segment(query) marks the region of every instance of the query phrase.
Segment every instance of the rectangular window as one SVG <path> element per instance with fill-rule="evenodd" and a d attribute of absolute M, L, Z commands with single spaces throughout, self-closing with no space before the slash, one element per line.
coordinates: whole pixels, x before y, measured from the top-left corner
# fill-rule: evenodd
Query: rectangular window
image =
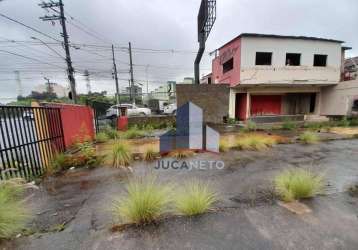
<path fill-rule="evenodd" d="M 286 66 L 300 66 L 300 62 L 301 54 L 297 53 L 286 53 Z"/>
<path fill-rule="evenodd" d="M 233 69 L 234 63 L 234 61 L 232 57 L 231 59 L 224 63 L 222 67 L 223 67 L 223 73 L 225 73 Z"/>
<path fill-rule="evenodd" d="M 272 63 L 272 52 L 256 52 L 256 56 L 255 65 L 271 65 Z"/>
<path fill-rule="evenodd" d="M 313 66 L 322 67 L 326 67 L 327 63 L 327 55 L 315 54 L 314 57 L 314 61 Z"/>

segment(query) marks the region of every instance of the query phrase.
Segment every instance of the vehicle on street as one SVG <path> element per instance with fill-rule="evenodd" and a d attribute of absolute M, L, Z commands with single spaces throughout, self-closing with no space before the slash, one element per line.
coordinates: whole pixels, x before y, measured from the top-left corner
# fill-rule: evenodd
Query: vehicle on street
<path fill-rule="evenodd" d="M 166 114 L 170 115 L 171 114 L 176 115 L 177 106 L 174 102 L 173 104 L 166 105 L 164 108 L 164 109 L 163 113 Z"/>
<path fill-rule="evenodd" d="M 109 108 L 106 112 L 106 118 L 113 118 L 117 117 L 118 109 L 121 108 L 127 108 L 127 115 L 130 116 L 146 116 L 151 114 L 151 110 L 149 108 L 145 108 L 139 107 L 134 104 L 121 104 L 119 105 L 114 105 Z"/>
<path fill-rule="evenodd" d="M 168 104 L 168 102 L 166 101 L 155 99 L 150 99 L 148 103 L 148 107 L 150 108 L 152 112 L 158 114 L 162 114 L 164 111 L 165 106 L 169 105 Z"/>

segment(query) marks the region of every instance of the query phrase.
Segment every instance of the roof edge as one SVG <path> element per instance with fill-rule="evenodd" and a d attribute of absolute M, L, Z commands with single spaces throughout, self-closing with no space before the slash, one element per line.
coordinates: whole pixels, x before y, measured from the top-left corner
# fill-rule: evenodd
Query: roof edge
<path fill-rule="evenodd" d="M 221 49 L 231 43 L 240 38 L 245 37 L 250 37 L 269 38 L 288 39 L 306 40 L 317 41 L 331 42 L 338 43 L 344 43 L 344 41 L 332 39 L 322 38 L 317 37 L 299 36 L 280 35 L 270 34 L 249 33 L 248 33 L 241 33 L 241 34 L 231 40 L 220 47 L 217 49 Z"/>

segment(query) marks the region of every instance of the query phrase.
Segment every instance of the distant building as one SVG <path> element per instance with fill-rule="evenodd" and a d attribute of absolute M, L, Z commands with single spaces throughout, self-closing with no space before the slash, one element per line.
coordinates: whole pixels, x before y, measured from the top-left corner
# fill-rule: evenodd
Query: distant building
<path fill-rule="evenodd" d="M 51 88 L 53 93 L 55 93 L 58 98 L 66 97 L 68 93 L 69 90 L 65 87 L 56 83 L 51 83 Z M 49 92 L 48 91 L 48 85 L 46 84 L 41 84 L 36 86 L 35 86 L 33 90 L 32 91 L 39 93 Z"/>
<path fill-rule="evenodd" d="M 183 84 L 194 84 L 194 78 L 192 77 L 185 77 L 182 83 Z"/>
<path fill-rule="evenodd" d="M 134 85 L 133 87 L 126 87 L 126 88 L 123 94 L 130 95 L 132 93 L 133 97 L 141 97 L 142 95 L 142 88 L 138 86 Z M 132 91 L 131 90 L 132 88 Z"/>
<path fill-rule="evenodd" d="M 344 76 L 346 80 L 353 80 L 358 78 L 358 57 L 352 57 L 354 58 L 349 58 L 345 60 L 344 65 L 344 70 L 345 74 Z"/>
<path fill-rule="evenodd" d="M 155 99 L 172 102 L 172 101 L 176 99 L 176 82 L 174 81 L 168 81 L 166 85 L 159 86 L 159 87 L 152 91 L 151 92 L 149 98 L 151 99 Z"/>
<path fill-rule="evenodd" d="M 200 84 L 212 84 L 212 73 L 211 73 L 209 74 L 208 74 L 202 77 L 200 81 Z"/>

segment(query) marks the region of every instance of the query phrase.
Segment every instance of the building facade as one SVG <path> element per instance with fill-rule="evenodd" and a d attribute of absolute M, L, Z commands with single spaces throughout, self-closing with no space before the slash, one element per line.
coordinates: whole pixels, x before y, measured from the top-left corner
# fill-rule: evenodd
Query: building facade
<path fill-rule="evenodd" d="M 344 56 L 345 47 L 342 47 L 342 41 L 321 38 L 254 34 L 241 34 L 220 48 L 212 63 L 212 83 L 217 84 L 230 84 L 229 117 L 239 120 L 245 120 L 252 117 L 271 115 L 320 115 L 320 110 L 322 89 L 328 86 L 333 86 L 339 83 L 343 74 Z"/>

